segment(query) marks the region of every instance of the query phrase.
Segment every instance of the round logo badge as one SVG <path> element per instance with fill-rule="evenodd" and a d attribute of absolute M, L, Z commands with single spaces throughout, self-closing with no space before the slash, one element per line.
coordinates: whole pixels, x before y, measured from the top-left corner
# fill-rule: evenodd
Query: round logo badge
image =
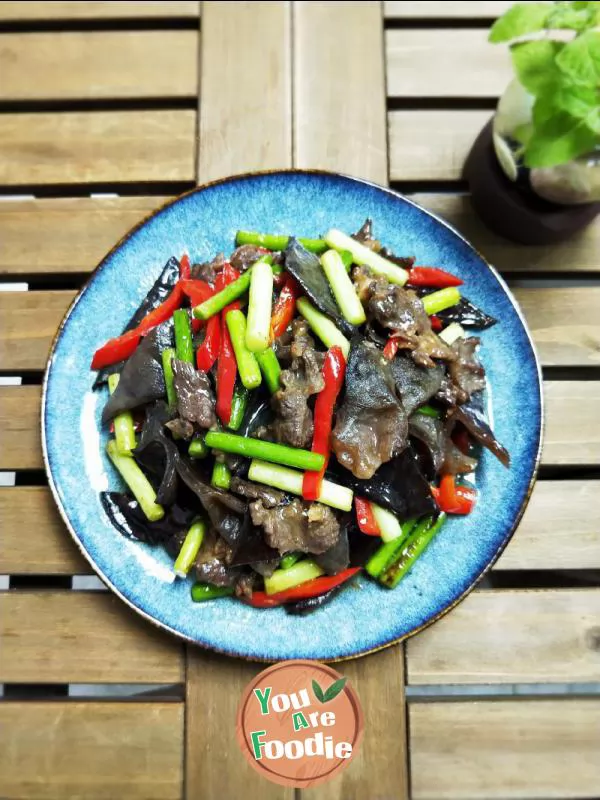
<path fill-rule="evenodd" d="M 330 667 L 313 661 L 297 660 L 275 664 L 258 674 L 247 687 L 240 702 L 237 719 L 237 736 L 242 752 L 253 768 L 267 779 L 281 785 L 304 789 L 328 781 L 348 765 L 358 749 L 363 733 L 363 716 L 358 697 L 345 678 Z"/>

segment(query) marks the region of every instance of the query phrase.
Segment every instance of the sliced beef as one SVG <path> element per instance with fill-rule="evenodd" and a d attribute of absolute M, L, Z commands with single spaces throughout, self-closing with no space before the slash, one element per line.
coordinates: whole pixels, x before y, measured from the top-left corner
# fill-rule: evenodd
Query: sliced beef
<path fill-rule="evenodd" d="M 285 262 L 285 268 L 298 282 L 305 293 L 320 310 L 333 320 L 342 331 L 351 337 L 356 329 L 342 316 L 318 257 L 313 253 L 305 249 L 296 238 L 290 237 L 288 244 L 284 252 Z"/>
<path fill-rule="evenodd" d="M 391 363 L 391 368 L 397 389 L 407 415 L 412 415 L 415 410 L 429 401 L 440 390 L 444 377 L 445 371 L 443 366 L 437 364 L 430 367 L 421 367 L 405 354 L 401 353 L 396 356 Z"/>
<path fill-rule="evenodd" d="M 323 553 L 314 556 L 314 560 L 323 568 L 328 575 L 335 575 L 342 571 L 348 567 L 350 558 L 349 545 L 347 526 L 341 524 L 339 538 L 335 544 Z"/>
<path fill-rule="evenodd" d="M 189 421 L 180 417 L 178 417 L 165 423 L 165 427 L 168 428 L 172 435 L 176 439 L 184 439 L 189 440 L 194 436 L 195 430 L 194 425 Z"/>
<path fill-rule="evenodd" d="M 260 499 L 266 508 L 271 508 L 283 502 L 285 497 L 284 493 L 272 488 L 255 483 L 236 477 L 232 477 L 230 487 L 231 491 L 249 500 L 256 500 Z"/>
<path fill-rule="evenodd" d="M 120 375 L 120 379 L 115 391 L 108 400 L 102 412 L 102 423 L 105 424 L 122 411 L 130 410 L 152 401 L 165 397 L 166 391 L 161 354 L 164 349 L 173 345 L 172 321 L 168 321 L 151 330 L 142 340 L 136 350 L 126 362 Z"/>
<path fill-rule="evenodd" d="M 180 262 L 173 256 L 166 264 L 158 278 L 142 302 L 123 329 L 122 334 L 138 326 L 142 319 L 149 313 L 160 305 L 169 295 L 179 278 L 180 270 Z M 93 386 L 94 390 L 106 382 L 109 375 L 121 372 L 125 362 L 120 362 L 98 371 Z"/>
<path fill-rule="evenodd" d="M 435 364 L 432 359 L 454 360 L 455 356 L 451 348 L 442 341 L 432 330 L 430 320 L 418 295 L 413 291 L 388 282 L 385 278 L 374 276 L 366 267 L 355 267 L 352 276 L 357 293 L 366 308 L 370 321 L 374 321 L 380 326 L 393 332 L 399 343 L 400 349 L 408 349 L 416 363 L 422 366 L 431 367 Z"/>
<path fill-rule="evenodd" d="M 472 437 L 480 444 L 492 452 L 506 468 L 510 466 L 510 456 L 507 450 L 499 443 L 485 418 L 481 400 L 479 398 L 474 398 L 469 402 L 455 407 L 449 411 L 448 418 L 450 427 L 456 423 L 462 423 Z"/>
<path fill-rule="evenodd" d="M 372 230 L 373 224 L 371 218 L 367 218 L 359 230 L 350 237 L 377 253 L 379 253 L 382 247 L 381 242 L 374 238 Z"/>
<path fill-rule="evenodd" d="M 194 563 L 196 576 L 199 581 L 209 583 L 221 587 L 230 587 L 235 585 L 241 574 L 240 568 L 230 566 L 233 549 L 216 531 L 209 529 L 204 538 L 202 545 Z"/>
<path fill-rule="evenodd" d="M 332 449 L 341 465 L 352 472 L 355 477 L 364 479 L 372 477 L 381 464 L 387 462 L 401 451 L 407 444 L 408 424 L 407 417 L 401 402 L 396 395 L 394 381 L 389 364 L 375 345 L 358 336 L 352 340 L 346 372 L 344 402 L 337 412 L 335 427 L 332 434 Z"/>
<path fill-rule="evenodd" d="M 254 245 L 246 244 L 247 245 L 242 245 L 235 249 L 230 258 L 230 262 L 233 267 L 240 272 L 244 272 L 261 257 L 265 254 L 265 249 Z"/>
<path fill-rule="evenodd" d="M 281 387 L 272 398 L 272 407 L 275 413 L 275 419 L 272 426 L 273 433 L 277 441 L 297 447 L 307 447 L 311 445 L 313 429 L 312 414 L 308 406 L 308 397 L 323 390 L 324 384 L 322 373 L 323 355 L 314 349 L 314 341 L 308 332 L 308 325 L 303 319 L 297 319 L 292 323 L 291 364 L 289 369 L 282 370 L 280 378 Z"/>
<path fill-rule="evenodd" d="M 269 546 L 283 553 L 294 551 L 319 554 L 324 553 L 336 544 L 340 535 L 340 526 L 333 511 L 328 507 L 318 503 L 309 504 L 295 498 L 290 502 L 283 502 L 272 508 L 266 508 L 262 500 L 257 500 L 250 504 L 250 511 L 253 524 L 263 527 L 265 540 Z"/>
<path fill-rule="evenodd" d="M 195 424 L 200 428 L 208 429 L 216 424 L 215 403 L 215 398 L 209 378 L 206 373 L 195 369 L 193 365 L 187 362 L 174 358 L 172 361 L 175 391 L 177 396 L 177 403 L 179 415 L 185 420 Z"/>
<path fill-rule="evenodd" d="M 202 280 L 212 285 L 218 272 L 222 267 L 225 262 L 225 259 L 223 253 L 218 253 L 212 261 L 204 263 L 194 264 L 191 269 L 191 278 Z"/>
<path fill-rule="evenodd" d="M 452 348 L 457 358 L 448 364 L 449 375 L 457 391 L 458 402 L 462 403 L 469 399 L 473 393 L 481 391 L 485 388 L 485 371 L 478 359 L 476 353 L 481 340 L 476 337 L 460 338 L 453 343 Z"/>
<path fill-rule="evenodd" d="M 259 580 L 258 575 L 254 572 L 247 572 L 241 574 L 238 578 L 235 585 L 235 596 L 239 598 L 250 598 L 253 592 L 258 586 Z"/>

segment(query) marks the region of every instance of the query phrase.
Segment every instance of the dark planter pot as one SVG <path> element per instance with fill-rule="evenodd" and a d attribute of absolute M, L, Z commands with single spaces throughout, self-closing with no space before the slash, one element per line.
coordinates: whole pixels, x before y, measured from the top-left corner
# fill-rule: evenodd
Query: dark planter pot
<path fill-rule="evenodd" d="M 463 174 L 469 185 L 473 207 L 487 226 L 497 233 L 519 243 L 534 245 L 551 244 L 562 241 L 589 224 L 600 212 L 600 202 L 573 206 L 555 205 L 536 196 L 529 186 L 526 178 L 519 178 L 515 183 L 508 179 L 498 164 L 493 145 L 492 134 L 493 120 L 490 120 L 476 139 L 465 163 Z"/>

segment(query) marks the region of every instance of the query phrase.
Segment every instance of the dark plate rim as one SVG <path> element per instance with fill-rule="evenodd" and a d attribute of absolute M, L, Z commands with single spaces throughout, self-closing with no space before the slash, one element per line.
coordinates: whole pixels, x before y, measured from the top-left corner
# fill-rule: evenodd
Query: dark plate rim
<path fill-rule="evenodd" d="M 496 269 L 456 228 L 435 213 L 427 209 L 401 193 L 372 181 L 342 173 L 316 169 L 287 168 L 245 172 L 203 183 L 165 202 L 146 215 L 114 244 L 91 273 L 66 311 L 52 340 L 44 375 L 42 387 L 40 420 L 42 452 L 45 471 L 53 497 L 62 519 L 80 552 L 106 586 L 128 606 L 155 626 L 172 634 L 178 638 L 207 651 L 258 663 L 272 663 L 272 659 L 255 657 L 211 646 L 186 635 L 147 613 L 125 597 L 99 567 L 83 545 L 69 519 L 61 499 L 51 471 L 46 439 L 47 388 L 56 350 L 59 340 L 72 312 L 83 297 L 87 289 L 105 267 L 110 257 L 151 219 L 155 218 L 184 198 L 203 191 L 214 186 L 272 175 L 314 175 L 351 181 L 376 189 L 421 211 L 454 234 L 477 255 L 494 276 L 510 301 L 523 327 L 535 361 L 539 402 L 540 424 L 536 455 L 531 475 L 523 501 L 512 525 L 490 560 L 467 588 L 452 602 L 421 625 L 406 633 L 372 648 L 357 651 L 351 654 L 324 660 L 328 663 L 342 662 L 368 655 L 395 645 L 422 631 L 440 619 L 453 609 L 470 593 L 494 565 L 510 541 L 528 505 L 538 473 L 541 456 L 545 423 L 545 408 L 541 367 L 536 349 L 523 314 L 504 279 Z"/>

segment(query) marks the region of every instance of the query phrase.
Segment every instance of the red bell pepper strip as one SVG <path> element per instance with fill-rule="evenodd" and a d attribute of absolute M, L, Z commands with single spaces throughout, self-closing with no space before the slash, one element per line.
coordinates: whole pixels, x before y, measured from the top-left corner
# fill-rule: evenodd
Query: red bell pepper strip
<path fill-rule="evenodd" d="M 216 315 L 209 319 L 206 326 L 205 336 L 204 340 L 197 350 L 196 359 L 196 364 L 198 369 L 204 372 L 208 372 L 212 367 L 218 356 L 220 348 L 221 332 L 221 321 L 219 315 Z"/>
<path fill-rule="evenodd" d="M 304 499 L 312 501 L 317 500 L 320 490 L 321 484 L 330 453 L 330 441 L 334 408 L 337 397 L 343 385 L 346 365 L 343 353 L 339 346 L 334 346 L 327 351 L 322 370 L 324 382 L 324 387 L 317 396 L 314 411 L 314 426 L 312 446 L 312 451 L 325 456 L 324 467 L 319 471 L 308 471 L 304 473 L 302 492 Z"/>
<path fill-rule="evenodd" d="M 397 336 L 391 335 L 383 349 L 383 354 L 386 359 L 390 361 L 394 358 L 398 350 L 399 346 L 399 340 Z"/>
<path fill-rule="evenodd" d="M 366 499 L 355 496 L 354 500 L 358 525 L 361 532 L 367 535 L 380 536 L 381 532 L 373 514 L 370 503 Z"/>
<path fill-rule="evenodd" d="M 141 339 L 141 333 L 136 328 L 108 341 L 94 353 L 91 365 L 91 369 L 98 370 L 117 363 L 130 357 L 136 349 Z"/>
<path fill-rule="evenodd" d="M 439 268 L 415 266 L 410 269 L 408 283 L 409 286 L 443 288 L 462 285 L 463 281 L 456 276 L 446 271 Z"/>
<path fill-rule="evenodd" d="M 431 325 L 434 332 L 440 332 L 443 328 L 443 324 L 439 317 L 433 314 L 430 318 Z"/>
<path fill-rule="evenodd" d="M 300 293 L 300 289 L 294 278 L 290 275 L 286 275 L 278 298 L 274 306 L 271 321 L 271 327 L 274 339 L 283 334 L 294 317 L 296 305 L 296 301 Z"/>
<path fill-rule="evenodd" d="M 256 608 L 267 608 L 320 596 L 348 580 L 360 571 L 361 567 L 353 567 L 345 570 L 333 576 L 323 576 L 306 582 L 297 586 L 281 592 L 269 595 L 262 591 L 254 592 L 246 602 Z"/>
<path fill-rule="evenodd" d="M 192 307 L 198 305 L 213 296 L 215 290 L 207 283 L 198 279 L 184 279 L 180 281 L 184 293 L 189 299 Z"/>
<path fill-rule="evenodd" d="M 465 515 L 470 513 L 475 505 L 477 495 L 475 490 L 468 487 L 460 486 L 456 486 L 454 476 L 450 475 L 445 475 L 441 477 L 439 489 L 432 487 L 432 493 L 441 511 L 451 514 Z"/>
<path fill-rule="evenodd" d="M 228 424 L 231 417 L 232 403 L 237 373 L 237 364 L 229 332 L 226 323 L 225 316 L 228 311 L 240 307 L 239 302 L 235 301 L 225 308 L 217 317 L 220 321 L 221 329 L 220 349 L 218 358 L 216 382 L 217 386 L 216 405 L 216 412 L 224 426 Z M 235 269 L 229 264 L 225 264 L 215 282 L 215 290 L 220 291 L 228 284 L 237 279 L 239 275 Z"/>
<path fill-rule="evenodd" d="M 187 254 L 183 254 L 180 260 L 180 280 L 190 279 L 191 275 L 191 267 L 189 258 Z"/>

